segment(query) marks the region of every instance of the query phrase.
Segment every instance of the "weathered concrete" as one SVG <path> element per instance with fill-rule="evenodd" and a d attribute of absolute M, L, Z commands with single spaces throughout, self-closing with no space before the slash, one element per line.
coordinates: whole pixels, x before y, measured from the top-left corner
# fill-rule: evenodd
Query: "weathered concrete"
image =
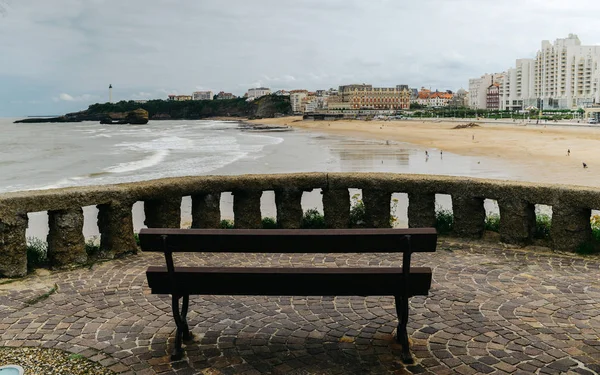
<path fill-rule="evenodd" d="M 279 227 L 287 229 L 295 229 L 300 228 L 302 222 L 303 212 L 301 202 L 303 191 L 293 188 L 287 189 L 279 189 L 275 191 L 275 201 L 277 212 L 277 223 Z"/>
<path fill-rule="evenodd" d="M 434 280 L 429 295 L 412 297 L 408 329 L 415 365 L 405 367 L 400 360 L 400 347 L 392 339 L 397 322 L 393 296 L 292 297 L 288 296 L 191 296 L 188 321 L 195 340 L 185 343 L 186 354 L 180 362 L 170 362 L 175 326 L 171 314 L 169 295 L 149 295 L 145 272 L 148 266 L 164 265 L 164 255 L 157 253 L 146 253 L 75 270 L 27 278 L 0 287 L 0 346 L 5 350 L 20 346 L 49 347 L 77 353 L 122 374 L 418 374 L 591 374 L 600 372 L 600 257 L 567 256 L 548 252 L 520 250 L 473 241 L 443 239 L 438 244 L 438 252 L 418 254 L 412 264 L 432 268 Z M 381 267 L 400 266 L 402 254 L 261 254 L 218 254 L 190 253 L 175 259 L 176 266 L 303 267 Z M 56 283 L 58 288 L 55 293 L 30 307 L 24 303 L 48 292 Z"/>
<path fill-rule="evenodd" d="M 234 218 L 234 224 L 235 228 L 243 228 L 252 229 L 261 228 L 261 222 L 262 220 L 260 206 L 260 199 L 262 195 L 262 191 L 239 191 L 233 191 L 234 200 L 233 204 Z"/>
<path fill-rule="evenodd" d="M 27 275 L 27 256 L 26 231 L 28 223 L 27 213 L 23 212 L 13 213 L 13 214 L 0 217 L 0 276 L 5 277 L 21 277 Z"/>
<path fill-rule="evenodd" d="M 452 197 L 453 217 L 454 215 L 453 229 L 454 233 L 459 236 L 469 238 L 480 238 L 485 230 L 485 219 L 486 215 L 484 206 L 483 204 L 485 199 L 459 195 L 453 195 Z"/>
<path fill-rule="evenodd" d="M 84 264 L 87 260 L 87 255 L 85 247 L 85 239 L 83 235 L 84 216 L 82 208 L 73 208 L 68 210 L 48 211 L 49 223 L 49 232 L 47 236 L 48 249 L 47 254 L 49 262 L 52 267 L 61 268 L 74 264 Z"/>
<path fill-rule="evenodd" d="M 434 227 L 436 222 L 435 209 L 435 194 L 431 193 L 408 193 L 408 224 L 410 228 Z"/>
<path fill-rule="evenodd" d="M 525 245 L 531 242 L 536 227 L 535 206 L 527 201 L 522 200 L 517 197 L 505 198 L 498 200 L 498 205 L 500 213 L 500 229 L 501 241 L 505 243 L 514 244 Z"/>
<path fill-rule="evenodd" d="M 551 237 L 554 249 L 561 250 L 571 251 L 578 248 L 581 244 L 589 243 L 591 239 L 591 228 L 590 223 L 591 209 L 573 206 L 566 202 L 561 202 L 552 207 L 552 214 Z"/>
<path fill-rule="evenodd" d="M 348 228 L 350 220 L 350 196 L 348 188 L 343 189 L 327 189 L 322 191 L 323 197 L 323 204 L 325 223 L 328 228 Z"/>
<path fill-rule="evenodd" d="M 109 204 L 98 205 L 98 225 L 100 233 L 100 248 L 101 256 L 109 258 L 117 257 L 127 253 L 136 253 L 138 249 L 133 233 L 132 202 L 116 202 Z"/>
<path fill-rule="evenodd" d="M 163 199 L 145 201 L 144 204 L 145 219 L 144 224 L 150 228 L 180 228 L 181 222 L 181 197 L 168 197 Z"/>
<path fill-rule="evenodd" d="M 390 222 L 391 216 L 390 212 L 391 206 L 391 198 L 392 192 L 383 190 L 369 189 L 363 189 L 362 193 L 365 206 L 365 221 L 366 227 L 375 228 L 388 228 L 392 226 Z"/>
<path fill-rule="evenodd" d="M 221 219 L 220 214 L 220 202 L 221 192 L 212 192 L 210 193 L 199 194 L 191 196 L 192 202 L 192 228 L 219 228 Z"/>

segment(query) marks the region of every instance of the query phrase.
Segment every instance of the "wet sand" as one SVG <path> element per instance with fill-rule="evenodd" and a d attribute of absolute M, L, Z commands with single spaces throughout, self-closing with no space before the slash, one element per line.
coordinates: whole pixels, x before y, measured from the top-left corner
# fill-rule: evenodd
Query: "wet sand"
<path fill-rule="evenodd" d="M 427 121 L 413 120 L 379 121 L 346 120 L 330 121 L 302 121 L 300 117 L 285 117 L 273 119 L 252 120 L 251 123 L 285 125 L 322 133 L 334 134 L 371 139 L 401 141 L 421 146 L 426 149 L 434 149 L 466 156 L 478 156 L 502 161 L 517 172 L 510 178 L 523 181 L 594 186 L 600 186 L 600 128 L 550 124 L 544 125 L 522 124 L 509 124 L 489 122 L 479 122 L 479 127 L 463 129 L 452 129 L 459 124 L 464 124 L 470 121 L 456 122 L 432 120 Z M 588 169 L 583 169 L 583 161 L 588 165 Z M 570 148 L 570 157 L 566 154 Z"/>

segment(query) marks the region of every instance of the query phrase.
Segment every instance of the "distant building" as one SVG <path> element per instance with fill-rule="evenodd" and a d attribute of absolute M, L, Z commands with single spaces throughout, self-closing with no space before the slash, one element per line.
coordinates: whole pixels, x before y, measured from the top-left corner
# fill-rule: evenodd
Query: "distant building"
<path fill-rule="evenodd" d="M 220 100 L 229 99 L 233 99 L 237 98 L 236 96 L 231 93 L 226 93 L 222 91 L 217 94 L 217 98 L 215 99 Z"/>
<path fill-rule="evenodd" d="M 504 78 L 505 73 L 503 72 L 501 73 L 487 74 L 487 73 L 483 75 L 479 78 L 469 79 L 469 107 L 475 109 L 487 109 L 487 90 L 493 83 L 497 83 L 500 85 Z"/>
<path fill-rule="evenodd" d="M 248 93 L 248 98 L 259 98 L 266 95 L 270 95 L 272 91 L 268 88 L 262 87 L 258 87 L 260 88 L 252 88 L 248 90 L 247 95 Z"/>
<path fill-rule="evenodd" d="M 303 99 L 303 112 L 310 113 L 314 112 L 328 108 L 328 102 L 329 96 L 308 95 L 307 97 Z"/>
<path fill-rule="evenodd" d="M 188 95 L 168 95 L 168 100 L 173 101 L 183 101 L 192 100 L 192 96 Z"/>
<path fill-rule="evenodd" d="M 192 96 L 193 100 L 213 100 L 213 92 L 211 91 L 195 91 L 197 92 L 193 92 Z"/>
<path fill-rule="evenodd" d="M 308 96 L 308 91 L 306 90 L 291 90 L 290 93 L 290 99 L 292 110 L 292 112 L 296 113 L 300 113 L 303 112 L 302 105 L 302 100 Z"/>
<path fill-rule="evenodd" d="M 486 95 L 486 109 L 489 109 L 496 110 L 500 109 L 500 88 L 498 83 L 494 83 L 487 88 Z"/>
<path fill-rule="evenodd" d="M 457 108 L 468 107 L 468 92 L 465 90 L 461 88 L 454 94 L 452 98 L 448 103 L 447 107 Z"/>
<path fill-rule="evenodd" d="M 431 93 L 428 99 L 427 104 L 428 107 L 439 108 L 448 106 L 448 104 L 453 97 L 453 94 L 448 92 L 441 92 L 438 91 Z"/>
<path fill-rule="evenodd" d="M 470 105 L 475 108 L 482 108 L 486 105 L 487 95 L 486 91 L 494 82 L 499 84 L 500 103 L 499 108 L 509 110 L 522 110 L 533 107 L 540 109 L 574 109 L 588 107 L 600 102 L 600 45 L 583 45 L 577 35 L 571 33 L 565 38 L 558 38 L 553 42 L 546 40 L 541 41 L 541 47 L 533 58 L 525 58 L 517 59 L 514 66 L 510 68 L 500 77 L 496 75 L 486 75 L 469 81 L 469 87 Z"/>
<path fill-rule="evenodd" d="M 134 103 L 142 104 L 147 103 L 148 100 L 133 100 Z"/>
<path fill-rule="evenodd" d="M 279 90 L 275 92 L 274 91 L 273 95 L 280 96 L 290 96 L 290 92 L 285 90 Z M 247 93 L 246 94 L 247 96 Z"/>
<path fill-rule="evenodd" d="M 422 106 L 428 106 L 429 102 L 429 97 L 431 94 L 431 90 L 430 90 L 423 87 L 418 92 L 417 99 L 416 103 Z"/>
<path fill-rule="evenodd" d="M 328 99 L 328 109 L 356 109 L 391 110 L 408 109 L 410 104 L 410 92 L 406 87 L 399 91 L 398 87 L 387 87 L 378 88 L 368 84 L 353 84 L 349 85 L 339 86 L 338 96 L 330 96 Z"/>
<path fill-rule="evenodd" d="M 409 88 L 410 94 L 410 103 L 417 103 L 418 99 L 418 89 L 416 88 Z"/>

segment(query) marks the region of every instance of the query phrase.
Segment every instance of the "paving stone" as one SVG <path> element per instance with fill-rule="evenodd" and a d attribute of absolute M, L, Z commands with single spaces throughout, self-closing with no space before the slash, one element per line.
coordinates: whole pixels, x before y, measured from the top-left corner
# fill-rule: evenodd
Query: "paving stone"
<path fill-rule="evenodd" d="M 170 296 L 149 295 L 144 271 L 150 265 L 162 265 L 165 259 L 159 254 L 146 253 L 94 265 L 91 269 L 79 269 L 23 279 L 0 291 L 0 344 L 6 347 L 33 346 L 58 348 L 82 355 L 121 374 L 255 374 L 268 373 L 389 374 L 562 373 L 592 373 L 600 371 L 600 268 L 600 258 L 533 252 L 481 242 L 442 238 L 437 253 L 415 254 L 414 265 L 434 268 L 433 283 L 429 297 L 412 297 L 408 331 L 417 365 L 406 367 L 399 360 L 400 348 L 392 336 L 397 324 L 393 297 L 191 296 L 188 318 L 194 341 L 186 343 L 184 360 L 170 362 L 175 327 L 171 315 Z M 198 254 L 177 256 L 175 264 L 193 266 L 266 266 L 271 265 L 388 266 L 401 264 L 402 254 L 299 254 L 274 256 L 263 254 Z M 59 291 L 25 310 L 23 302 L 45 293 L 56 282 Z"/>

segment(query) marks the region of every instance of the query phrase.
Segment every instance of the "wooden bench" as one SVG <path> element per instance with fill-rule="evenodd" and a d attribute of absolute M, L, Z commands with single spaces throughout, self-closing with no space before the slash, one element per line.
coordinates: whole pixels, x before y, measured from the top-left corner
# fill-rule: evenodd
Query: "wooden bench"
<path fill-rule="evenodd" d="M 192 339 L 186 318 L 190 295 L 256 295 L 311 296 L 394 296 L 398 318 L 397 340 L 402 346 L 402 358 L 405 363 L 413 363 L 409 348 L 407 329 L 409 308 L 408 298 L 417 295 L 427 296 L 431 285 L 432 273 L 430 268 L 410 266 L 411 254 L 415 252 L 434 252 L 436 248 L 437 234 L 434 228 L 412 229 L 313 229 L 273 229 L 142 229 L 139 234 L 142 251 L 164 252 L 166 266 L 150 266 L 146 273 L 151 294 L 171 294 L 173 315 L 177 329 L 174 348 L 171 358 L 176 361 L 183 356 L 182 341 Z M 401 267 L 351 267 L 347 268 L 285 267 L 274 266 L 256 267 L 174 267 L 173 252 L 291 253 L 403 253 L 403 263 Z M 181 309 L 178 303 L 182 298 Z"/>

